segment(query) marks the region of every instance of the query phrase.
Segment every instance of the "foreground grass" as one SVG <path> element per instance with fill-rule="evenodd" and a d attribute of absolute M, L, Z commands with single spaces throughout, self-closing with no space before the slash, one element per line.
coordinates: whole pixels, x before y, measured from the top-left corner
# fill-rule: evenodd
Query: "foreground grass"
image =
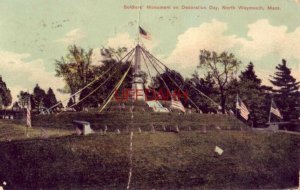
<path fill-rule="evenodd" d="M 145 132 L 141 134 L 134 133 L 133 142 L 133 173 L 131 187 L 140 189 L 161 188 L 170 188 L 174 189 L 183 188 L 284 188 L 296 186 L 298 182 L 299 156 L 299 137 L 295 135 L 270 133 L 257 133 L 242 131 L 210 131 L 206 134 L 195 131 L 177 133 Z M 67 189 L 74 188 L 82 189 L 87 188 L 126 188 L 129 166 L 128 152 L 129 148 L 129 134 L 123 133 L 119 135 L 111 133 L 105 135 L 95 134 L 88 136 L 75 136 L 55 137 L 47 139 L 36 139 L 18 140 L 0 143 L 0 180 L 8 182 L 9 187 L 18 189 L 22 187 L 31 189 L 46 188 L 63 188 Z M 213 152 L 216 145 L 225 150 L 221 157 Z"/>
<path fill-rule="evenodd" d="M 38 127 L 26 128 L 26 125 L 24 121 L 19 121 L 17 124 L 15 121 L 11 120 L 0 120 L 0 142 L 3 141 L 10 141 L 26 139 L 31 138 L 29 139 L 36 138 L 40 138 L 42 135 L 42 131 L 40 127 Z M 64 129 L 51 128 L 49 127 L 45 129 L 44 130 L 49 137 L 55 137 L 68 135 L 72 134 L 72 131 Z"/>

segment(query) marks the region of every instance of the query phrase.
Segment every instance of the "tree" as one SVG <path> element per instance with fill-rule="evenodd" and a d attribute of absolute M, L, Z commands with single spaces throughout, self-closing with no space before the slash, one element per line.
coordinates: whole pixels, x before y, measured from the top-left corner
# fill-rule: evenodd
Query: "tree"
<path fill-rule="evenodd" d="M 11 105 L 12 101 L 12 98 L 11 93 L 9 89 L 10 88 L 7 88 L 6 84 L 3 80 L 1 76 L 0 77 L 0 106 L 3 107 L 3 106 L 6 107 L 10 105 Z"/>
<path fill-rule="evenodd" d="M 158 74 L 154 77 L 151 86 L 158 90 L 159 89 L 168 89 L 172 92 L 173 91 L 177 91 L 180 89 L 178 88 L 183 89 L 184 85 L 184 79 L 181 74 L 173 70 L 171 70 L 167 69 L 164 73 Z M 167 84 L 167 88 L 166 86 Z"/>
<path fill-rule="evenodd" d="M 31 108 L 34 109 L 35 107 L 33 96 L 34 95 L 32 95 L 28 92 L 20 91 L 19 95 L 17 96 L 18 98 L 18 102 L 19 106 L 23 109 L 27 107 L 29 102 L 30 99 L 31 104 Z"/>
<path fill-rule="evenodd" d="M 41 89 L 37 83 L 35 87 L 33 90 L 33 95 L 34 105 L 35 105 L 34 107 L 38 109 L 38 113 L 39 112 L 41 107 L 45 106 L 44 103 L 45 97 L 46 99 L 46 94 L 44 90 L 42 88 Z"/>
<path fill-rule="evenodd" d="M 251 61 L 245 70 L 241 72 L 239 76 L 239 80 L 233 80 L 229 85 L 227 95 L 229 103 L 230 101 L 229 107 L 234 110 L 235 108 L 236 99 L 237 93 L 239 96 L 246 105 L 250 113 L 248 121 L 250 125 L 256 126 L 263 125 L 267 122 L 268 116 L 269 105 L 266 101 L 266 95 L 265 89 L 261 84 L 262 81 L 257 76 L 255 72 L 253 63 Z"/>
<path fill-rule="evenodd" d="M 110 47 L 101 49 L 101 53 L 103 57 L 102 61 L 101 59 L 102 64 L 98 66 L 94 66 L 92 69 L 92 75 L 95 79 L 95 77 L 101 76 L 99 80 L 92 85 L 81 92 L 80 97 L 81 101 L 84 97 L 85 99 L 77 106 L 81 109 L 84 107 L 96 107 L 104 101 L 110 94 L 123 75 L 129 67 L 129 62 L 124 62 L 127 60 L 121 60 L 121 59 L 127 51 L 127 48 L 124 47 L 115 49 Z M 124 80 L 120 88 L 127 88 L 131 87 L 132 77 L 132 70 L 130 70 L 128 74 Z M 99 89 L 96 92 L 95 89 Z M 88 97 L 86 96 L 92 94 Z"/>
<path fill-rule="evenodd" d="M 226 103 L 226 94 L 228 83 L 233 79 L 234 75 L 237 71 L 239 66 L 242 63 L 231 53 L 223 52 L 219 54 L 219 53 L 212 51 L 212 52 L 205 50 L 201 50 L 200 53 L 200 57 L 199 55 L 200 61 L 198 67 L 198 68 L 202 68 L 208 70 L 206 71 L 210 73 L 218 88 L 218 93 L 220 97 L 221 106 L 222 110 L 222 113 L 225 113 Z"/>
<path fill-rule="evenodd" d="M 208 74 L 203 78 L 200 78 L 199 74 L 195 71 L 195 72 L 196 73 L 192 74 L 192 78 L 186 80 L 186 82 L 190 84 L 185 86 L 187 87 L 189 97 L 193 100 L 204 113 L 215 112 L 216 108 L 216 106 L 212 104 L 212 102 L 198 92 L 192 87 L 190 87 L 190 85 L 194 86 L 194 87 L 207 96 L 211 98 L 215 101 L 219 100 L 218 99 L 217 95 L 217 91 L 215 87 L 216 85 L 210 73 L 206 73 Z"/>
<path fill-rule="evenodd" d="M 20 107 L 18 102 L 14 102 L 12 108 L 12 110 L 16 111 L 20 111 L 21 107 Z"/>
<path fill-rule="evenodd" d="M 45 107 L 48 108 L 49 108 L 54 105 L 57 104 L 57 100 L 55 95 L 52 89 L 53 88 L 49 88 L 46 95 L 44 100 L 43 102 Z"/>
<path fill-rule="evenodd" d="M 277 65 L 276 67 L 277 71 L 275 72 L 275 76 L 272 76 L 272 78 L 270 81 L 275 87 L 275 89 L 273 89 L 274 95 L 274 100 L 279 108 L 280 111 L 283 116 L 283 120 L 285 121 L 289 121 L 292 119 L 297 119 L 298 115 L 296 109 L 297 105 L 299 105 L 299 97 L 300 95 L 299 90 L 300 82 L 296 82 L 296 80 L 291 74 L 291 69 L 287 67 L 287 62 L 283 59 L 281 64 Z"/>
<path fill-rule="evenodd" d="M 63 57 L 59 60 L 56 60 L 56 76 L 61 77 L 65 80 L 66 84 L 65 90 L 67 90 L 67 93 L 71 93 L 72 94 L 76 92 L 83 87 L 88 83 L 89 78 L 93 78 L 92 73 L 91 57 L 93 53 L 93 52 L 92 48 L 87 51 L 86 51 L 82 48 L 75 45 L 73 45 L 68 48 L 69 53 L 65 56 L 67 57 Z M 75 103 L 75 98 L 74 101 Z"/>
<path fill-rule="evenodd" d="M 112 59 L 116 61 L 116 62 L 120 62 L 120 61 L 123 56 L 127 51 L 127 48 L 125 47 L 119 47 L 116 49 L 110 47 L 106 48 L 103 47 L 101 50 L 101 55 L 107 60 L 112 60 Z"/>
<path fill-rule="evenodd" d="M 69 102 L 69 103 L 76 104 L 74 107 L 76 110 L 80 110 L 84 107 L 89 106 L 96 106 L 104 100 L 108 96 L 129 66 L 129 63 L 120 62 L 123 55 L 127 52 L 127 48 L 121 47 L 116 49 L 112 48 L 104 48 L 100 51 L 103 57 L 101 65 L 91 65 L 91 58 L 93 51 L 92 49 L 86 51 L 82 48 L 75 45 L 69 47 L 69 52 L 66 57 L 62 57 L 60 60 L 56 60 L 56 76 L 61 77 L 66 81 L 66 85 L 64 89 L 60 89 L 61 92 L 73 94 L 84 87 L 88 84 L 93 81 L 98 77 L 101 76 L 97 81 L 90 86 L 84 89 L 79 95 L 79 101 L 82 101 L 78 104 L 74 96 Z M 132 80 L 131 75 L 132 71 L 130 71 L 122 84 L 121 88 L 129 86 Z M 87 98 L 86 98 L 88 94 L 90 96 Z M 101 85 L 100 89 L 98 87 Z"/>

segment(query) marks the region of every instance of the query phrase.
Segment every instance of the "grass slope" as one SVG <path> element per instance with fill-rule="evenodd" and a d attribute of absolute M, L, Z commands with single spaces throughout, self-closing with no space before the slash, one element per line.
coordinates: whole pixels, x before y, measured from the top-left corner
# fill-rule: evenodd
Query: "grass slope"
<path fill-rule="evenodd" d="M 9 141 L 26 139 L 31 138 L 40 138 L 41 136 L 41 128 L 36 126 L 31 128 L 26 129 L 26 122 L 24 121 L 19 121 L 17 122 L 13 120 L 0 120 L 0 141 Z M 48 127 L 46 131 L 47 131 L 48 136 L 53 137 L 63 136 L 72 134 L 72 131 L 66 130 L 67 129 L 62 129 L 52 128 Z M 27 133 L 26 135 L 26 131 L 27 129 Z"/>
<path fill-rule="evenodd" d="M 215 131 L 211 130 L 206 134 L 194 131 L 175 133 L 150 132 L 134 133 L 133 142 L 133 166 L 132 187 L 141 189 L 158 188 L 282 188 L 296 186 L 298 182 L 299 152 L 299 137 L 287 134 L 265 133 L 255 133 L 247 131 Z M 67 189 L 74 188 L 82 189 L 117 188 L 126 188 L 129 166 L 128 152 L 129 148 L 129 134 L 123 133 L 119 135 L 112 133 L 106 135 L 95 134 L 88 136 L 70 136 L 41 139 L 18 140 L 0 143 L 0 180 L 8 182 L 9 188 L 26 188 L 31 189 L 46 188 L 63 188 Z M 219 156 L 213 152 L 216 145 L 224 149 L 223 155 Z"/>
<path fill-rule="evenodd" d="M 44 126 L 42 127 L 73 129 L 74 127 L 72 123 L 73 120 L 82 120 L 91 122 L 93 129 L 103 129 L 106 124 L 110 132 L 118 128 L 121 130 L 125 130 L 126 126 L 130 126 L 134 128 L 138 128 L 139 126 L 143 130 L 149 131 L 151 129 L 150 125 L 152 124 L 160 130 L 162 125 L 165 125 L 166 127 L 171 126 L 178 124 L 180 129 L 187 130 L 189 126 L 194 130 L 200 129 L 204 126 L 208 128 L 214 128 L 218 126 L 223 129 L 239 129 L 242 127 L 247 127 L 241 121 L 237 120 L 234 116 L 222 115 L 199 114 L 195 113 L 191 114 L 167 113 L 141 112 L 133 112 L 133 120 L 131 117 L 131 113 L 127 112 L 117 111 L 115 112 L 93 113 L 87 113 L 83 112 L 77 113 L 63 113 L 54 117 L 50 115 L 40 115 L 33 118 L 33 126 Z"/>

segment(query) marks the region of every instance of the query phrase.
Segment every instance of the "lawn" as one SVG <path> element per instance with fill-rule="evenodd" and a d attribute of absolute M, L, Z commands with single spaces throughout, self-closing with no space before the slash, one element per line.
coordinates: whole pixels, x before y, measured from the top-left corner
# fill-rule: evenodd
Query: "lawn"
<path fill-rule="evenodd" d="M 155 133 L 148 131 L 138 133 L 136 127 L 131 127 L 134 132 L 133 141 L 133 170 L 131 187 L 135 189 L 157 189 L 168 188 L 172 189 L 187 188 L 256 188 L 284 188 L 295 187 L 298 183 L 300 139 L 298 135 L 275 133 L 266 133 L 249 131 L 225 130 L 216 130 L 212 127 L 206 134 L 199 130 L 188 131 L 183 130 L 178 133 L 156 131 Z M 38 138 L 39 128 L 32 128 L 38 135 L 27 138 L 24 134 L 24 130 L 19 126 L 13 123 L 7 124 L 0 122 L 0 131 L 6 131 L 5 135 L 1 134 L 0 151 L 0 180 L 8 183 L 8 187 L 14 189 L 24 188 L 33 189 L 47 188 L 76 189 L 98 189 L 102 188 L 113 189 L 126 189 L 129 167 L 129 147 L 130 135 L 122 130 L 120 135 L 110 130 L 106 135 L 98 133 L 87 136 L 70 135 L 70 131 L 57 127 L 47 129 L 53 132 L 52 137 L 45 139 Z M 214 152 L 215 145 L 220 147 L 225 151 L 221 156 Z M 15 136 L 9 142 L 4 136 Z"/>

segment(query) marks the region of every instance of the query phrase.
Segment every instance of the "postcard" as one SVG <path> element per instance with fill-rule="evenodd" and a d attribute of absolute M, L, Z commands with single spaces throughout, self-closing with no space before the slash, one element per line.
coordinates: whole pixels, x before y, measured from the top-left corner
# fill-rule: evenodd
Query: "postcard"
<path fill-rule="evenodd" d="M 298 189 L 300 178 L 300 18 L 300 0 L 88 0 L 47 0 L 0 0 L 0 189 L 201 189 Z"/>

